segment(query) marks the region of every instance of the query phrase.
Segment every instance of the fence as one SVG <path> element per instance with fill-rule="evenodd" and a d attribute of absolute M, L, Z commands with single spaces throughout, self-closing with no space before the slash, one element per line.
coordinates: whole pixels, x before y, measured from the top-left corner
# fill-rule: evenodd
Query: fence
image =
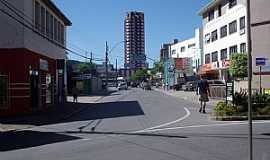
<path fill-rule="evenodd" d="M 225 99 L 226 95 L 226 86 L 222 85 L 218 86 L 220 85 L 216 86 L 211 86 L 209 87 L 210 91 L 210 94 L 211 98 L 221 99 Z"/>
<path fill-rule="evenodd" d="M 9 77 L 6 75 L 0 75 L 0 109 L 6 108 L 8 104 L 9 100 L 9 88 L 8 90 L 9 84 Z"/>

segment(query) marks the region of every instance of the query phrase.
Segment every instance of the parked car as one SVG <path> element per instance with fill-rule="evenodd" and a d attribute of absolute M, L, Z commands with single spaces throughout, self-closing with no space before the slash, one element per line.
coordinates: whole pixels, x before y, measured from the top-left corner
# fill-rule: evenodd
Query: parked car
<path fill-rule="evenodd" d="M 131 85 L 132 88 L 134 88 L 138 87 L 139 84 L 136 82 L 132 82 Z"/>
<path fill-rule="evenodd" d="M 225 83 L 221 80 L 208 80 L 208 84 L 211 85 L 219 85 L 217 86 L 221 85 L 225 85 Z"/>
<path fill-rule="evenodd" d="M 122 82 L 120 83 L 119 83 L 117 88 L 119 89 L 117 90 L 124 90 L 122 89 L 127 90 L 128 88 L 128 86 L 126 82 Z"/>
<path fill-rule="evenodd" d="M 151 90 L 151 83 L 145 83 L 144 88 L 146 90 Z"/>
<path fill-rule="evenodd" d="M 191 81 L 189 82 L 185 83 L 187 84 L 182 85 L 182 89 L 185 91 L 195 91 L 197 87 L 197 81 Z"/>

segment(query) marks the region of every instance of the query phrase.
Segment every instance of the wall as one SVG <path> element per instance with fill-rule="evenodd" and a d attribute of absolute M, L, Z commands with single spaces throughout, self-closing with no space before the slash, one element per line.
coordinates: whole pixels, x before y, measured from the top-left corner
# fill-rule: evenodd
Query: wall
<path fill-rule="evenodd" d="M 253 72 L 258 72 L 260 68 L 255 65 L 256 57 L 261 57 L 268 58 L 267 65 L 269 66 L 267 70 L 270 73 L 270 9 L 269 11 L 270 1 L 268 0 L 257 0 L 255 1 L 251 1 L 251 24 L 253 25 L 257 23 L 262 23 L 255 26 L 252 26 L 251 30 L 252 46 L 253 66 Z M 267 75 L 263 75 L 262 78 L 262 87 L 265 88 L 270 88 L 270 74 L 269 74 Z M 259 76 L 257 75 L 253 75 L 253 88 L 259 88 Z"/>
<path fill-rule="evenodd" d="M 0 22 L 1 26 L 0 33 L 0 48 L 23 48 L 23 41 L 24 41 L 23 37 L 24 33 L 23 26 L 19 23 L 14 20 L 7 15 L 1 12 L 0 13 Z M 8 0 L 9 3 L 13 5 L 18 7 L 21 10 L 23 10 L 23 1 L 21 0 Z M 6 7 L 1 3 L 0 4 L 0 8 L 4 10 L 13 16 L 14 16 L 17 18 L 19 17 L 13 13 Z"/>

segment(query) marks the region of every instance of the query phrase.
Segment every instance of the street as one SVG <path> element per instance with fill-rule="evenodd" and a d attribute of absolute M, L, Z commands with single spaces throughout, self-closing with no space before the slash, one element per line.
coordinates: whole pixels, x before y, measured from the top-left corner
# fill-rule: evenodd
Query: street
<path fill-rule="evenodd" d="M 198 111 L 199 106 L 186 100 L 173 97 L 157 91 L 145 91 L 137 88 L 115 92 L 110 95 L 103 98 L 96 105 L 91 105 L 82 111 L 62 122 L 32 128 L 14 132 L 2 133 L 0 137 L 1 144 L 0 149 L 0 154 L 1 160 L 37 160 L 53 159 L 62 160 L 83 160 L 87 159 L 100 160 L 105 160 L 109 159 L 114 160 L 140 160 L 144 159 L 151 160 L 227 160 L 244 160 L 248 158 L 248 127 L 246 122 L 222 122 L 210 120 L 208 115 L 211 111 L 209 106 L 207 110 L 207 114 L 199 114 Z M 256 160 L 270 160 L 270 121 L 254 121 L 254 156 Z"/>

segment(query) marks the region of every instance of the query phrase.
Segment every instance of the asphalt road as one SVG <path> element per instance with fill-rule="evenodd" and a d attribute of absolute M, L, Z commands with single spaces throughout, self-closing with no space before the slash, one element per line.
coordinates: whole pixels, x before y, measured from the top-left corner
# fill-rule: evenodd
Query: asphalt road
<path fill-rule="evenodd" d="M 140 89 L 132 89 L 132 90 L 116 92 L 111 95 L 104 98 L 96 105 L 91 105 L 81 112 L 66 120 L 58 123 L 10 133 L 5 133 L 0 136 L 0 160 L 49 160 L 53 159 L 62 160 L 83 160 L 87 159 L 94 160 L 183 160 L 244 160 L 248 159 L 248 145 L 247 132 L 248 130 L 246 122 L 218 122 L 209 120 L 208 114 L 198 114 L 198 106 L 190 103 L 184 100 L 177 99 L 156 91 L 144 91 Z M 256 121 L 254 124 L 254 160 L 270 160 L 270 121 Z M 206 111 L 210 112 L 210 108 Z"/>

